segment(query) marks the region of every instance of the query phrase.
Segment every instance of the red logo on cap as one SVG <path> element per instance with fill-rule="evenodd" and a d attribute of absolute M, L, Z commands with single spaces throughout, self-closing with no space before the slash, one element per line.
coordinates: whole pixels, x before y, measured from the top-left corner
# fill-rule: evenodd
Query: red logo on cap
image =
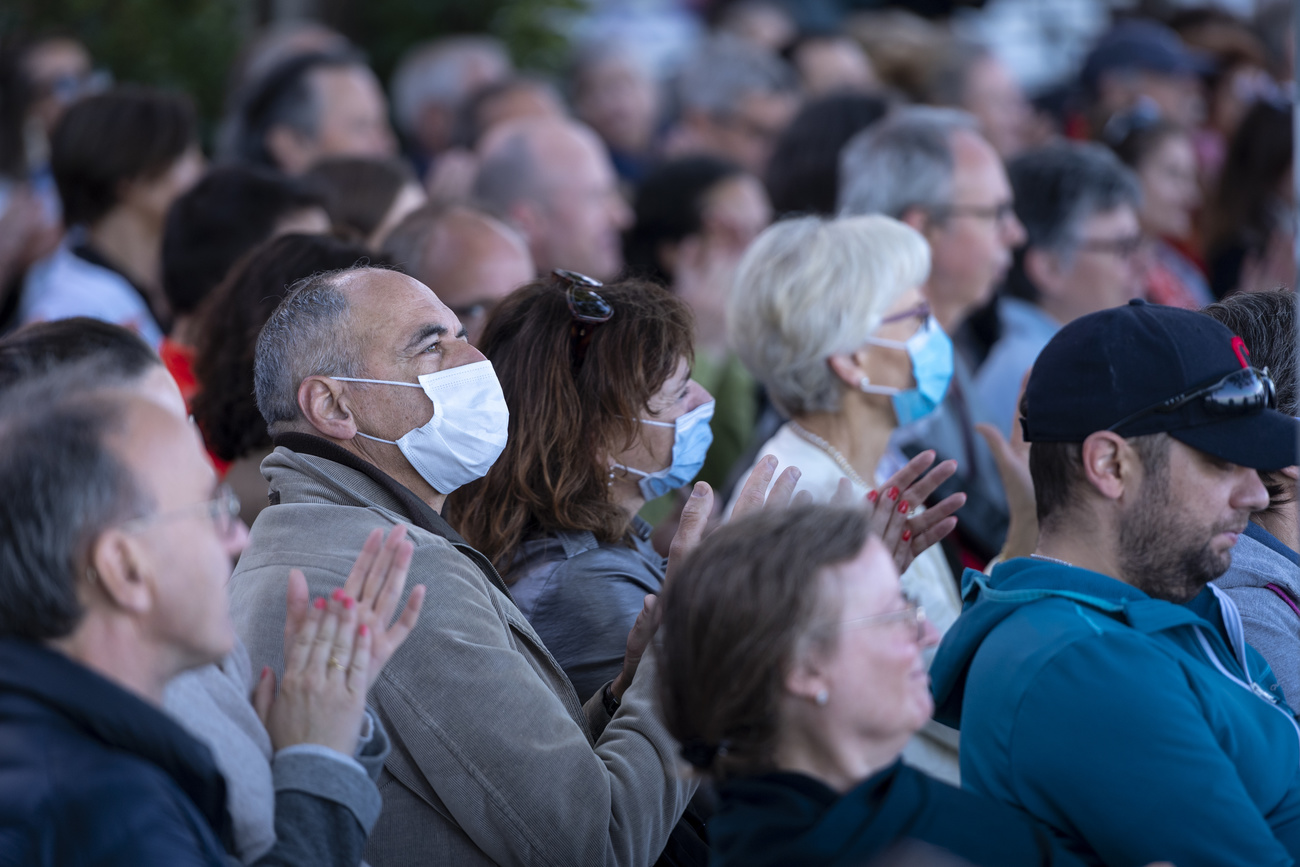
<path fill-rule="evenodd" d="M 1233 336 L 1231 344 L 1233 349 L 1243 369 L 1250 367 L 1250 353 L 1243 339 L 1239 336 Z"/>

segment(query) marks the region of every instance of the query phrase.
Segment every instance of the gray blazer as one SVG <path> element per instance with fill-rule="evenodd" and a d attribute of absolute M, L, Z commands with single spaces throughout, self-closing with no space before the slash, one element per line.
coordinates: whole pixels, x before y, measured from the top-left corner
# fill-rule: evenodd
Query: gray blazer
<path fill-rule="evenodd" d="M 313 597 L 342 585 L 370 530 L 406 523 L 415 548 L 410 582 L 429 588 L 421 618 L 410 638 L 388 663 L 368 698 L 388 730 L 393 748 L 380 779 L 383 810 L 365 856 L 376 867 L 403 865 L 542 864 L 549 865 L 649 865 L 655 860 L 696 787 L 678 774 L 677 745 L 664 729 L 653 699 L 654 659 L 647 655 L 615 718 L 609 720 L 597 694 L 585 706 L 493 571 L 478 552 L 410 524 L 399 498 L 369 475 L 336 462 L 279 447 L 261 464 L 275 503 L 259 515 L 231 582 L 232 614 L 254 664 L 282 669 L 284 598 L 289 568 L 303 568 Z"/>

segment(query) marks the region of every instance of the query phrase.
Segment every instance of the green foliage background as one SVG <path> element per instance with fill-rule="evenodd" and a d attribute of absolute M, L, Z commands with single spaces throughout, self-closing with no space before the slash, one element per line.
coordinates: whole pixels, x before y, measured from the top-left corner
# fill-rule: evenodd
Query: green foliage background
<path fill-rule="evenodd" d="M 183 89 L 194 97 L 209 131 L 221 112 L 228 70 L 245 39 L 272 18 L 272 0 L 0 0 L 0 39 L 11 43 L 57 33 L 78 37 L 88 46 L 97 64 L 110 69 L 118 81 L 132 81 Z M 585 0 L 314 0 L 319 19 L 337 28 L 363 48 L 384 82 L 401 55 L 411 45 L 437 36 L 470 32 L 489 32 L 505 40 L 520 67 L 556 71 L 563 65 L 566 45 L 559 31 L 561 16 L 584 8 Z"/>

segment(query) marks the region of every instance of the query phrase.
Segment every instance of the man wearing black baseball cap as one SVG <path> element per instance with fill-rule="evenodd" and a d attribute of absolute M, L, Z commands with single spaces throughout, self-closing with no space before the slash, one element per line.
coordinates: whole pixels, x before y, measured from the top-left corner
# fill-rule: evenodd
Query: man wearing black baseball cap
<path fill-rule="evenodd" d="M 1300 857 L 1300 730 L 1263 658 L 1243 641 L 1240 615 L 1230 598 L 1206 584 L 1229 568 L 1232 548 L 1251 514 L 1269 503 L 1257 472 L 1297 464 L 1297 421 L 1276 411 L 1271 379 L 1251 365 L 1248 347 L 1225 327 L 1203 314 L 1139 302 L 1082 317 L 1064 327 L 1039 355 L 1021 405 L 1041 528 L 1037 553 L 1002 564 L 989 576 L 968 570 L 963 580 L 965 610 L 945 638 L 931 668 L 938 720 L 962 729 L 961 775 L 964 787 L 1017 806 L 1049 825 L 1097 862 L 1121 865 L 1170 860 L 1181 867 L 1292 864 Z"/>
<path fill-rule="evenodd" d="M 1213 63 L 1208 57 L 1189 49 L 1172 29 L 1152 20 L 1132 19 L 1120 23 L 1103 35 L 1086 58 L 1079 80 L 1091 107 L 1092 121 L 1099 133 L 1104 123 L 1116 114 L 1143 108 L 1182 125 L 1193 127 L 1201 121 L 1204 109 L 1199 77 L 1213 70 Z"/>

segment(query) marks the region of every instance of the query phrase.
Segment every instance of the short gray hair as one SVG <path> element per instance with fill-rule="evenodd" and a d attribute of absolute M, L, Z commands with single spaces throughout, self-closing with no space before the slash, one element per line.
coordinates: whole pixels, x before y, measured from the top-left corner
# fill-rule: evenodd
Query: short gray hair
<path fill-rule="evenodd" d="M 1140 203 L 1141 193 L 1137 177 L 1110 150 L 1099 144 L 1087 142 L 1059 142 L 1028 152 L 1008 164 L 1008 174 L 1014 194 L 1017 217 L 1025 228 L 1028 246 L 1068 255 L 1077 243 L 1079 224 L 1090 217 L 1126 205 L 1136 210 Z"/>
<path fill-rule="evenodd" d="M 951 138 L 959 131 L 978 131 L 976 119 L 964 111 L 924 106 L 911 106 L 894 111 L 882 121 L 864 130 L 849 141 L 841 152 L 839 207 L 842 214 L 881 214 L 899 219 L 912 207 L 936 211 L 951 204 L 954 163 Z"/>
<path fill-rule="evenodd" d="M 290 428 L 303 417 L 296 396 L 301 383 L 311 375 L 358 376 L 361 372 L 360 353 L 348 323 L 350 307 L 341 287 L 347 275 L 374 269 L 359 267 L 319 273 L 299 281 L 289 288 L 284 299 L 265 324 L 257 341 L 254 364 L 254 389 L 257 405 L 272 436 Z"/>
<path fill-rule="evenodd" d="M 65 637 L 75 630 L 84 613 L 77 586 L 90 564 L 91 549 L 98 535 L 114 524 L 147 514 L 154 506 L 108 442 L 124 426 L 127 405 L 113 387 L 125 387 L 121 381 L 103 389 L 95 378 L 94 357 L 24 381 L 6 392 L 0 407 L 0 489 L 6 492 L 0 504 L 0 598 L 0 637 L 39 642 Z"/>
<path fill-rule="evenodd" d="M 510 207 L 518 200 L 535 196 L 538 184 L 538 164 L 526 129 L 517 129 L 496 145 L 482 158 L 471 192 L 471 200 L 488 213 L 501 219 L 508 218 Z"/>
<path fill-rule="evenodd" d="M 826 362 L 832 354 L 852 351 L 862 346 L 903 292 L 922 285 L 929 275 L 930 250 L 922 236 L 907 225 L 882 215 L 832 218 L 805 217 L 778 222 L 767 228 L 749 247 L 738 266 L 728 303 L 729 342 L 749 371 L 765 386 L 774 402 L 788 414 L 838 410 L 844 387 Z"/>
<path fill-rule="evenodd" d="M 434 103 L 448 108 L 455 107 L 471 95 L 465 87 L 464 65 L 467 60 L 476 55 L 488 55 L 508 70 L 512 68 L 510 57 L 500 40 L 486 36 L 456 36 L 425 42 L 415 46 L 404 55 L 393 74 L 391 86 L 394 117 L 399 129 L 408 135 L 412 133 L 420 110 L 425 104 Z"/>
<path fill-rule="evenodd" d="M 686 62 L 679 72 L 676 91 L 681 109 L 694 110 L 717 116 L 729 116 L 745 96 L 754 93 L 795 93 L 798 81 L 789 65 L 775 55 L 738 37 L 722 35 L 705 42 Z"/>

